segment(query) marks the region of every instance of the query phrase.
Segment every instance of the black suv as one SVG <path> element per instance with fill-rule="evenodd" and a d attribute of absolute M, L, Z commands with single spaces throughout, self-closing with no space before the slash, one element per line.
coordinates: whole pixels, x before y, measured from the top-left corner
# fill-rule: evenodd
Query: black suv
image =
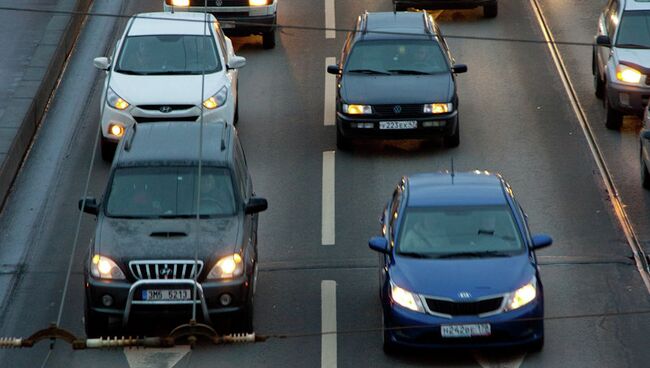
<path fill-rule="evenodd" d="M 358 17 L 354 31 L 348 34 L 342 52 L 339 64 L 328 66 L 327 72 L 337 75 L 337 147 L 344 150 L 349 148 L 351 138 L 369 138 L 374 137 L 388 139 L 419 138 L 429 138 L 442 135 L 446 146 L 454 147 L 459 145 L 458 99 L 456 91 L 455 73 L 467 72 L 467 65 L 455 65 L 448 47 L 432 16 L 424 12 L 400 12 L 366 13 Z"/>
<path fill-rule="evenodd" d="M 394 7 L 398 11 L 403 11 L 409 8 L 428 9 L 469 9 L 481 6 L 483 7 L 483 15 L 487 18 L 495 18 L 498 14 L 498 4 L 497 0 L 393 0 Z"/>
<path fill-rule="evenodd" d="M 255 196 L 243 151 L 235 129 L 227 123 L 205 123 L 202 132 L 202 154 L 199 154 L 200 125 L 195 122 L 144 123 L 129 129 L 118 146 L 103 201 L 88 197 L 79 201 L 80 210 L 97 216 L 95 236 L 91 243 L 84 274 L 85 282 L 85 327 L 88 336 L 100 336 L 108 330 L 110 320 L 121 321 L 124 327 L 134 315 L 164 313 L 189 315 L 192 304 L 196 304 L 196 318 L 216 326 L 241 331 L 252 331 L 253 303 L 257 271 L 257 213 L 267 208 L 267 200 Z"/>

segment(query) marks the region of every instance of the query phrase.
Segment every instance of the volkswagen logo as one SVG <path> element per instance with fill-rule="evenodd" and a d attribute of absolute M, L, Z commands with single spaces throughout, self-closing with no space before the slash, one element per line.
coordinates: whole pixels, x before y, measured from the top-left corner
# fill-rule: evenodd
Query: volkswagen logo
<path fill-rule="evenodd" d="M 223 5 L 223 0 L 215 0 L 215 6 L 218 6 L 219 7 Z"/>
<path fill-rule="evenodd" d="M 160 112 L 164 113 L 168 113 L 172 111 L 173 110 L 171 106 L 161 106 L 159 109 Z"/>
<path fill-rule="evenodd" d="M 471 294 L 468 292 L 460 292 L 459 291 L 458 296 L 463 299 L 467 299 L 471 298 Z"/>
<path fill-rule="evenodd" d="M 161 276 L 165 279 L 172 275 L 172 269 L 166 266 L 164 268 L 160 269 L 159 274 Z"/>
<path fill-rule="evenodd" d="M 395 105 L 393 108 L 393 112 L 396 114 L 400 114 L 402 111 L 402 107 L 399 105 Z"/>

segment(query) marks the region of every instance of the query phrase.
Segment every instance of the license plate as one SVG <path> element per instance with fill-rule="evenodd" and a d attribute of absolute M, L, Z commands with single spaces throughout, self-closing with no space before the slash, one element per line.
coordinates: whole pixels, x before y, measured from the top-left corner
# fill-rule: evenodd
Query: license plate
<path fill-rule="evenodd" d="M 413 129 L 417 128 L 417 121 L 380 121 L 379 124 L 380 129 Z"/>
<path fill-rule="evenodd" d="M 443 338 L 473 337 L 474 336 L 491 336 L 491 328 L 490 324 L 466 324 L 464 325 L 441 325 L 441 334 Z"/>
<path fill-rule="evenodd" d="M 147 290 L 142 290 L 142 300 L 147 301 L 168 301 L 187 300 L 191 300 L 191 293 L 189 289 L 151 289 Z"/>

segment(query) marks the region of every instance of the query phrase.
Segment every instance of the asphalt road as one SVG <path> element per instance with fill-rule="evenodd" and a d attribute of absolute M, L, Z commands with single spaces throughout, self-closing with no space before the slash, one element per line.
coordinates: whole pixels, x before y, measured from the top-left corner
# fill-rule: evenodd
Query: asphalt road
<path fill-rule="evenodd" d="M 61 342 L 50 351 L 46 342 L 30 350 L 0 350 L 1 367 L 100 367 L 129 366 L 133 367 L 242 366 L 332 367 L 332 360 L 340 367 L 448 366 L 487 367 L 642 367 L 650 360 L 648 346 L 649 314 L 599 315 L 650 309 L 650 299 L 618 223 L 546 45 L 448 38 L 457 62 L 469 64 L 469 72 L 459 76 L 461 146 L 453 150 L 443 148 L 441 142 L 397 142 L 362 144 L 351 152 L 335 152 L 335 128 L 325 124 L 325 59 L 338 56 L 345 34 L 327 39 L 324 31 L 283 30 L 276 50 L 263 50 L 257 37 L 235 38 L 236 50 L 249 61 L 240 75 L 240 121 L 238 126 L 258 194 L 269 199 L 269 210 L 261 215 L 259 248 L 261 264 L 255 321 L 258 334 L 291 336 L 253 345 L 180 347 L 173 350 L 115 350 L 74 352 Z M 527 354 L 523 351 L 448 352 L 411 352 L 387 358 L 381 350 L 381 319 L 377 293 L 377 256 L 367 248 L 367 239 L 379 232 L 378 215 L 401 175 L 449 168 L 452 156 L 457 171 L 478 168 L 501 172 L 511 183 L 530 220 L 532 231 L 552 234 L 555 244 L 539 253 L 546 300 L 546 346 L 541 353 Z M 76 201 L 82 195 L 96 136 L 102 75 L 92 68 L 91 58 L 104 54 L 116 37 L 112 18 L 90 19 L 7 205 L 0 216 L 0 258 L 5 272 L 0 277 L 16 279 L 14 291 L 1 307 L 0 336 L 27 336 L 58 318 L 69 259 L 73 253 L 73 268 L 59 325 L 83 336 L 82 261 L 95 224 L 90 216 L 83 219 L 77 249 L 72 252 L 78 216 Z M 561 47 L 562 54 L 583 105 L 641 240 L 648 240 L 647 210 L 649 195 L 641 190 L 638 178 L 637 121 L 629 118 L 622 133 L 605 131 L 603 110 L 591 87 L 589 47 Z M 479 10 L 442 12 L 438 18 L 445 35 L 543 39 L 529 1 L 501 1 L 499 18 L 485 21 Z M 590 42 L 601 2 L 540 1 L 557 39 Z M 283 0 L 279 12 L 279 24 L 325 25 L 324 0 Z M 391 10 L 390 0 L 336 1 L 335 26 L 348 28 L 362 11 Z M 90 194 L 101 196 L 109 167 L 97 158 L 92 167 Z M 126 14 L 160 9 L 159 0 L 137 0 L 126 6 Z M 318 336 L 328 318 L 321 314 L 334 315 L 338 335 Z M 95 3 L 96 11 L 117 12 L 120 1 Z M 158 322 L 151 320 L 132 333 L 145 334 Z M 323 179 L 334 164 L 332 189 Z"/>

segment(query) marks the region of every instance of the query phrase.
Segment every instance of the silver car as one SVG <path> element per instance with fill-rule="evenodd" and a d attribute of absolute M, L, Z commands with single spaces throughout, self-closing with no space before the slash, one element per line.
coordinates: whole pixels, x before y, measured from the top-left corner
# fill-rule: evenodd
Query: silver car
<path fill-rule="evenodd" d="M 593 54 L 592 66 L 594 77 L 595 93 L 598 98 L 604 98 L 604 103 L 606 110 L 606 128 L 618 130 L 622 124 L 624 115 L 641 115 L 650 97 L 650 29 L 648 25 L 650 21 L 650 2 L 634 0 L 609 0 L 600 16 Z"/>

